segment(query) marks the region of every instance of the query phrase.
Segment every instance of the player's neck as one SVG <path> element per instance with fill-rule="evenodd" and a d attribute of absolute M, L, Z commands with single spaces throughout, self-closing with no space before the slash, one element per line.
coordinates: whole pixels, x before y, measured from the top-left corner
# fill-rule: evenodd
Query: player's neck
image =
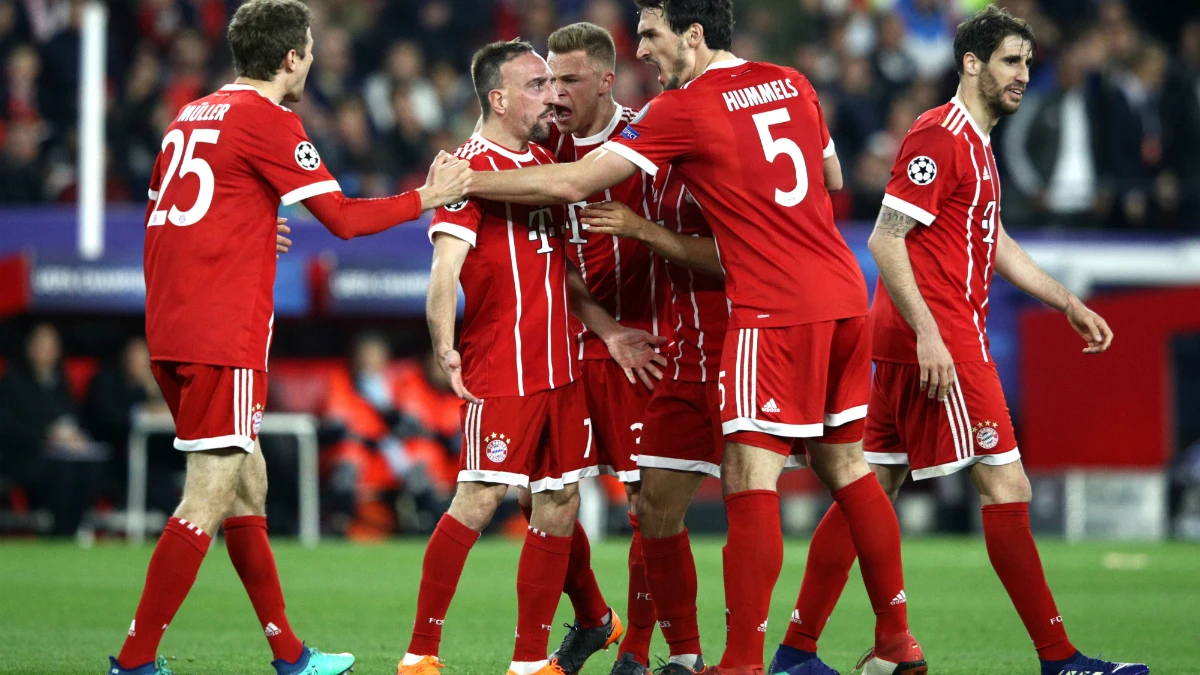
<path fill-rule="evenodd" d="M 572 135 L 578 138 L 591 138 L 602 132 L 608 126 L 616 112 L 617 105 L 611 94 L 601 99 L 594 116 L 592 120 Z"/>
<path fill-rule="evenodd" d="M 970 88 L 959 85 L 956 95 L 966 108 L 968 113 L 982 132 L 989 135 L 999 119 L 984 100 L 977 88 Z"/>
<path fill-rule="evenodd" d="M 252 79 L 245 77 L 239 77 L 235 80 L 235 84 L 240 84 L 252 86 L 256 89 L 265 97 L 271 100 L 277 104 L 281 104 L 285 96 L 286 88 L 280 80 L 265 81 Z"/>
<path fill-rule="evenodd" d="M 723 50 L 711 50 L 706 46 L 702 44 L 696 49 L 695 56 L 695 62 L 691 76 L 686 80 L 689 82 L 701 76 L 708 68 L 714 64 L 726 61 L 737 59 L 731 52 Z"/>
<path fill-rule="evenodd" d="M 528 149 L 529 139 L 523 135 L 519 136 L 505 129 L 499 117 L 493 114 L 482 126 L 479 133 L 485 139 L 505 149 L 518 153 L 525 153 Z"/>

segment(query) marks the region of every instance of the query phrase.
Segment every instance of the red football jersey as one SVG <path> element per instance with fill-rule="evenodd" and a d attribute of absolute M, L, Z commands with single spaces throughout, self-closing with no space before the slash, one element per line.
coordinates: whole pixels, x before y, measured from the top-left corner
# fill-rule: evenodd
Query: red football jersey
<path fill-rule="evenodd" d="M 587 204 L 608 201 L 623 202 L 641 216 L 651 220 L 649 198 L 651 178 L 640 172 L 625 181 L 585 200 L 567 205 L 569 228 L 566 233 L 569 256 L 580 272 L 596 301 L 625 326 L 644 330 L 660 336 L 666 327 L 667 294 L 662 261 L 641 243 L 635 240 L 590 233 L 582 228 L 579 213 Z M 560 134 L 555 127 L 549 146 L 554 148 L 557 162 L 575 162 L 623 131 L 636 111 L 619 105 L 605 130 L 586 138 Z M 584 359 L 610 359 L 611 355 L 601 339 L 578 323 L 580 331 L 579 358 Z"/>
<path fill-rule="evenodd" d="M 723 280 L 719 278 L 664 261 L 671 288 L 671 305 L 675 338 L 665 349 L 669 361 L 667 372 L 673 379 L 692 382 L 704 382 L 717 380 L 729 311 Z M 712 238 L 713 234 L 696 200 L 673 167 L 669 166 L 659 172 L 655 180 L 651 208 L 654 212 L 654 220 L 660 225 L 687 236 Z"/>
<path fill-rule="evenodd" d="M 566 280 L 567 261 L 562 236 L 566 214 L 563 206 L 530 206 L 470 198 L 436 210 L 429 232 L 430 239 L 440 231 L 472 244 L 459 278 L 467 302 L 460 337 L 464 385 L 476 397 L 524 396 L 574 382 L 573 348 Z M 495 171 L 554 163 L 551 152 L 533 143 L 524 154 L 509 150 L 475 134 L 454 153 L 469 162 L 474 171 Z"/>
<path fill-rule="evenodd" d="M 920 116 L 903 140 L 882 204 L 911 217 L 921 223 L 904 238 L 917 285 L 955 362 L 991 361 L 986 327 L 988 291 L 994 270 L 1000 199 L 999 175 L 988 136 L 984 135 L 957 98 Z M 916 335 L 896 308 L 880 279 L 872 312 L 874 324 L 873 359 L 917 364 Z"/>
<path fill-rule="evenodd" d="M 650 102 L 619 137 L 603 146 L 654 174 L 659 166 L 673 165 L 696 198 L 714 232 L 726 271 L 726 291 L 731 302 L 730 328 L 788 326 L 867 315 L 867 290 L 857 261 L 834 224 L 830 198 L 823 181 L 823 160 L 835 153 L 815 92 L 804 77 L 791 68 L 736 59 L 716 63 L 682 89 L 666 91 Z"/>
<path fill-rule="evenodd" d="M 273 288 L 276 270 L 276 218 L 280 204 L 289 205 L 313 196 L 340 190 L 307 137 L 298 116 L 264 96 L 250 85 L 232 84 L 181 109 L 168 128 L 152 173 L 148 198 L 154 203 L 147 218 L 144 254 L 147 341 L 152 360 L 193 363 L 266 370 L 273 320 Z"/>

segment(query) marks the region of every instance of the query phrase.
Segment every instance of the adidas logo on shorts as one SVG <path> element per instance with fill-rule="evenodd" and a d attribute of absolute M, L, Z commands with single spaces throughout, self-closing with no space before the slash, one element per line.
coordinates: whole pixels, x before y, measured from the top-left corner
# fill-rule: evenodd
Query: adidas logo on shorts
<path fill-rule="evenodd" d="M 780 408 L 777 405 L 773 398 L 768 400 L 768 402 L 762 406 L 761 411 L 767 413 L 776 413 L 780 412 Z"/>

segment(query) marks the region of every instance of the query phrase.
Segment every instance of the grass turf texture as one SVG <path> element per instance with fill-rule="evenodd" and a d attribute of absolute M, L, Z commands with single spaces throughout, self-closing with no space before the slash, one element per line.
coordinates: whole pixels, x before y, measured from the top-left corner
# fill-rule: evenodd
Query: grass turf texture
<path fill-rule="evenodd" d="M 1149 662 L 1155 675 L 1200 673 L 1200 547 L 1192 545 L 1066 544 L 1048 539 L 1040 543 L 1044 564 L 1072 639 L 1088 654 Z M 103 673 L 107 655 L 117 653 L 135 608 L 151 549 L 111 544 L 84 551 L 67 544 L 0 543 L 0 674 Z M 329 543 L 310 551 L 289 542 L 276 542 L 275 548 L 292 624 L 301 638 L 326 651 L 351 651 L 359 657 L 355 675 L 389 675 L 406 648 L 414 612 L 424 541 L 411 540 L 376 547 Z M 933 675 L 1007 675 L 1038 672 L 1034 653 L 1020 621 L 990 567 L 981 539 L 907 540 L 904 545 L 911 627 L 925 649 Z M 178 675 L 270 674 L 270 653 L 251 606 L 221 545 L 212 548 L 193 591 L 168 631 L 161 649 Z M 504 674 L 510 659 L 515 621 L 515 580 L 519 543 L 489 537 L 475 546 L 446 621 L 442 655 L 445 675 Z M 822 657 L 846 674 L 871 641 L 873 619 L 857 568 L 822 640 Z M 703 645 L 712 662 L 718 661 L 724 641 L 720 540 L 708 538 L 694 541 L 699 577 L 699 604 Z M 804 563 L 808 541 L 789 540 L 783 573 L 774 595 L 765 656 L 767 660 L 787 626 Z M 624 612 L 627 540 L 611 539 L 593 546 L 594 568 L 609 601 Z M 616 649 L 594 655 L 583 672 L 590 675 L 608 674 Z M 562 599 L 556 624 L 570 621 L 570 603 Z M 650 653 L 667 657 L 665 644 L 657 633 Z M 564 629 L 557 627 L 551 638 L 551 649 L 561 640 Z"/>

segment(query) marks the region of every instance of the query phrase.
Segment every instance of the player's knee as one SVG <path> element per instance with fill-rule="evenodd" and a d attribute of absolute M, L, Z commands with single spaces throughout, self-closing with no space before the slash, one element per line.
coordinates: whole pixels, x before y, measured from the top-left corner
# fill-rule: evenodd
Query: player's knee
<path fill-rule="evenodd" d="M 860 444 L 809 444 L 809 465 L 819 479 L 831 492 L 839 490 L 868 474 L 870 470 L 863 456 Z"/>
<path fill-rule="evenodd" d="M 507 486 L 496 486 L 466 483 L 460 483 L 447 513 L 460 523 L 477 532 L 481 532 L 487 527 L 507 490 Z"/>
<path fill-rule="evenodd" d="M 880 465 L 872 464 L 870 468 L 876 476 L 885 492 L 891 501 L 895 501 L 907 475 L 907 466 Z"/>
<path fill-rule="evenodd" d="M 533 504 L 533 515 L 531 519 L 531 526 L 553 536 L 569 536 L 573 531 L 578 512 L 579 502 L 579 496 L 577 483 L 565 486 L 559 490 L 542 492 L 534 495 Z"/>
<path fill-rule="evenodd" d="M 971 476 L 980 494 L 982 504 L 1029 503 L 1032 499 L 1032 487 L 1019 461 L 1008 464 L 996 466 L 984 464 L 975 464 L 971 470 Z"/>

